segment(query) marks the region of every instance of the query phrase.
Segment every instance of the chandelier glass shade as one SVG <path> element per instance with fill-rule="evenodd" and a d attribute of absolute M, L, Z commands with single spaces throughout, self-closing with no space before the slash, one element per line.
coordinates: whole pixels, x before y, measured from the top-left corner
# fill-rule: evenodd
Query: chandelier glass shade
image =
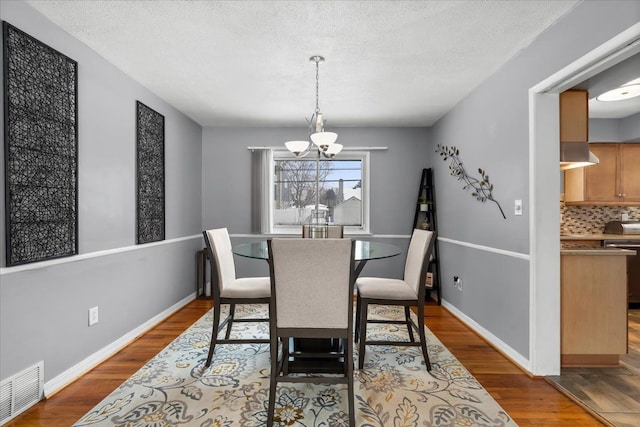
<path fill-rule="evenodd" d="M 325 151 L 333 144 L 334 144 L 337 139 L 337 134 L 333 132 L 317 132 L 310 135 L 312 141 L 320 150 Z"/>
<path fill-rule="evenodd" d="M 343 145 L 338 143 L 332 143 L 323 153 L 326 157 L 332 159 L 338 154 L 339 154 L 343 147 Z"/>
<path fill-rule="evenodd" d="M 294 141 L 289 141 L 285 142 L 285 147 L 297 157 L 301 157 L 306 151 L 308 154 L 309 142 L 307 141 L 296 140 Z"/>

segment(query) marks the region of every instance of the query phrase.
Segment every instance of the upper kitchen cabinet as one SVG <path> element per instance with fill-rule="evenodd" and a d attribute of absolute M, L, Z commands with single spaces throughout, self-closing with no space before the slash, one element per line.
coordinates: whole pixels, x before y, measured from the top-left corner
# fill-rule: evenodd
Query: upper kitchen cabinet
<path fill-rule="evenodd" d="M 560 94 L 560 142 L 588 142 L 588 124 L 589 120 L 588 113 L 588 92 L 585 90 L 568 90 Z"/>
<path fill-rule="evenodd" d="M 563 170 L 590 165 L 597 163 L 597 160 L 589 150 L 588 135 L 589 137 L 589 108 L 588 91 L 573 89 L 561 93 L 559 99 L 560 121 L 560 169 Z"/>
<path fill-rule="evenodd" d="M 640 203 L 640 166 L 640 144 L 618 144 L 619 184 L 619 193 L 623 201 L 634 202 Z"/>
<path fill-rule="evenodd" d="M 640 162 L 640 143 L 590 143 L 589 148 L 599 159 L 599 164 L 582 168 L 565 170 L 565 202 L 569 204 L 604 205 L 640 205 L 640 170 L 637 166 Z"/>

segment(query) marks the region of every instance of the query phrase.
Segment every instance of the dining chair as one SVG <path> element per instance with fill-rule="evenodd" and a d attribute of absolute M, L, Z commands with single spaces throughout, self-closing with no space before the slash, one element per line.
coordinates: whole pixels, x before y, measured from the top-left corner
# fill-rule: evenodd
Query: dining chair
<path fill-rule="evenodd" d="M 325 230 L 321 237 L 332 238 L 344 238 L 344 225 L 321 225 L 320 227 Z M 313 225 L 307 224 L 303 224 L 302 229 L 302 238 L 312 238 L 316 237 L 312 231 Z"/>
<path fill-rule="evenodd" d="M 272 312 L 270 324 L 271 352 L 271 370 L 267 425 L 272 426 L 274 421 L 280 422 L 279 411 L 275 410 L 277 384 L 281 382 L 333 384 L 347 384 L 350 426 L 355 426 L 353 371 L 353 289 L 355 277 L 354 272 L 354 242 L 350 239 L 332 239 L 272 238 L 268 243 L 271 282 Z M 317 348 L 308 352 L 298 351 L 295 342 L 314 339 L 335 340 L 342 344 L 324 351 Z M 338 375 L 326 375 L 327 366 L 336 367 Z M 282 343 L 282 355 L 278 361 L 278 342 Z"/>
<path fill-rule="evenodd" d="M 425 279 L 429 260 L 437 234 L 433 231 L 414 229 L 411 237 L 406 259 L 403 279 L 396 279 L 373 277 L 361 277 L 356 280 L 356 312 L 355 341 L 359 343 L 359 352 L 358 365 L 359 369 L 363 369 L 366 345 L 413 346 L 421 346 L 428 372 L 432 369 L 428 354 L 424 325 L 424 319 Z M 366 340 L 367 323 L 398 324 L 406 325 L 409 337 L 409 341 L 379 340 Z M 370 304 L 404 307 L 404 320 L 385 320 L 368 318 L 368 308 Z M 411 318 L 410 307 L 417 307 L 417 325 Z M 412 328 L 416 329 L 419 335 L 419 342 L 415 340 Z"/>
<path fill-rule="evenodd" d="M 202 231 L 209 256 L 211 271 L 211 286 L 214 304 L 213 311 L 214 318 L 211 342 L 205 367 L 209 367 L 217 344 L 242 343 L 270 343 L 269 338 L 231 338 L 233 323 L 246 322 L 269 322 L 269 318 L 235 318 L 235 304 L 268 304 L 270 317 L 271 313 L 271 300 L 270 277 L 257 277 L 237 278 L 231 243 L 227 228 L 219 228 Z M 221 307 L 224 303 L 229 305 L 229 314 L 220 324 Z M 226 331 L 223 339 L 218 338 L 218 332 L 226 327 Z"/>

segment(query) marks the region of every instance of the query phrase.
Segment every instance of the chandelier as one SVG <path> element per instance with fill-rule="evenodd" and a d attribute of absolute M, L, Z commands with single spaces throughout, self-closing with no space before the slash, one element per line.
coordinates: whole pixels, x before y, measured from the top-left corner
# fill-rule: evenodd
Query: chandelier
<path fill-rule="evenodd" d="M 337 138 L 337 134 L 333 132 L 325 132 L 324 127 L 325 121 L 319 107 L 319 64 L 324 61 L 324 57 L 315 55 L 308 60 L 315 63 L 316 69 L 316 105 L 314 113 L 308 121 L 308 133 L 312 143 L 307 140 L 289 141 L 285 142 L 285 147 L 298 158 L 305 157 L 315 147 L 317 153 L 316 162 L 315 191 L 315 208 L 310 218 L 310 234 L 318 236 L 327 236 L 327 219 L 320 211 L 319 165 L 321 156 L 332 160 L 343 148 L 342 144 L 336 143 Z"/>
<path fill-rule="evenodd" d="M 319 64 L 324 61 L 324 57 L 315 55 L 309 58 L 310 61 L 315 63 L 316 69 L 316 105 L 315 110 L 311 118 L 307 120 L 309 125 L 308 130 L 312 143 L 305 140 L 289 141 L 285 142 L 285 147 L 297 157 L 304 157 L 310 153 L 312 147 L 316 148 L 318 153 L 318 157 L 323 156 L 330 159 L 334 158 L 343 148 L 342 144 L 336 143 L 338 135 L 333 132 L 324 132 L 325 121 L 319 107 Z"/>

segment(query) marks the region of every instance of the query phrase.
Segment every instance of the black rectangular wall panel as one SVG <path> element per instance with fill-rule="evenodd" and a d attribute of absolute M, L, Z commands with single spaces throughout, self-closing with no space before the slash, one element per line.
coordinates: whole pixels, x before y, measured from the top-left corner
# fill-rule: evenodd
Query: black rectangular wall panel
<path fill-rule="evenodd" d="M 6 255 L 9 266 L 78 254 L 78 202 L 77 198 L 78 178 L 77 62 L 46 45 L 4 21 L 3 24 L 3 60 L 5 163 Z"/>
<path fill-rule="evenodd" d="M 138 101 L 136 105 L 137 115 L 137 230 L 137 244 L 165 240 L 165 179 L 164 174 L 165 170 L 164 157 L 164 116 Z"/>

